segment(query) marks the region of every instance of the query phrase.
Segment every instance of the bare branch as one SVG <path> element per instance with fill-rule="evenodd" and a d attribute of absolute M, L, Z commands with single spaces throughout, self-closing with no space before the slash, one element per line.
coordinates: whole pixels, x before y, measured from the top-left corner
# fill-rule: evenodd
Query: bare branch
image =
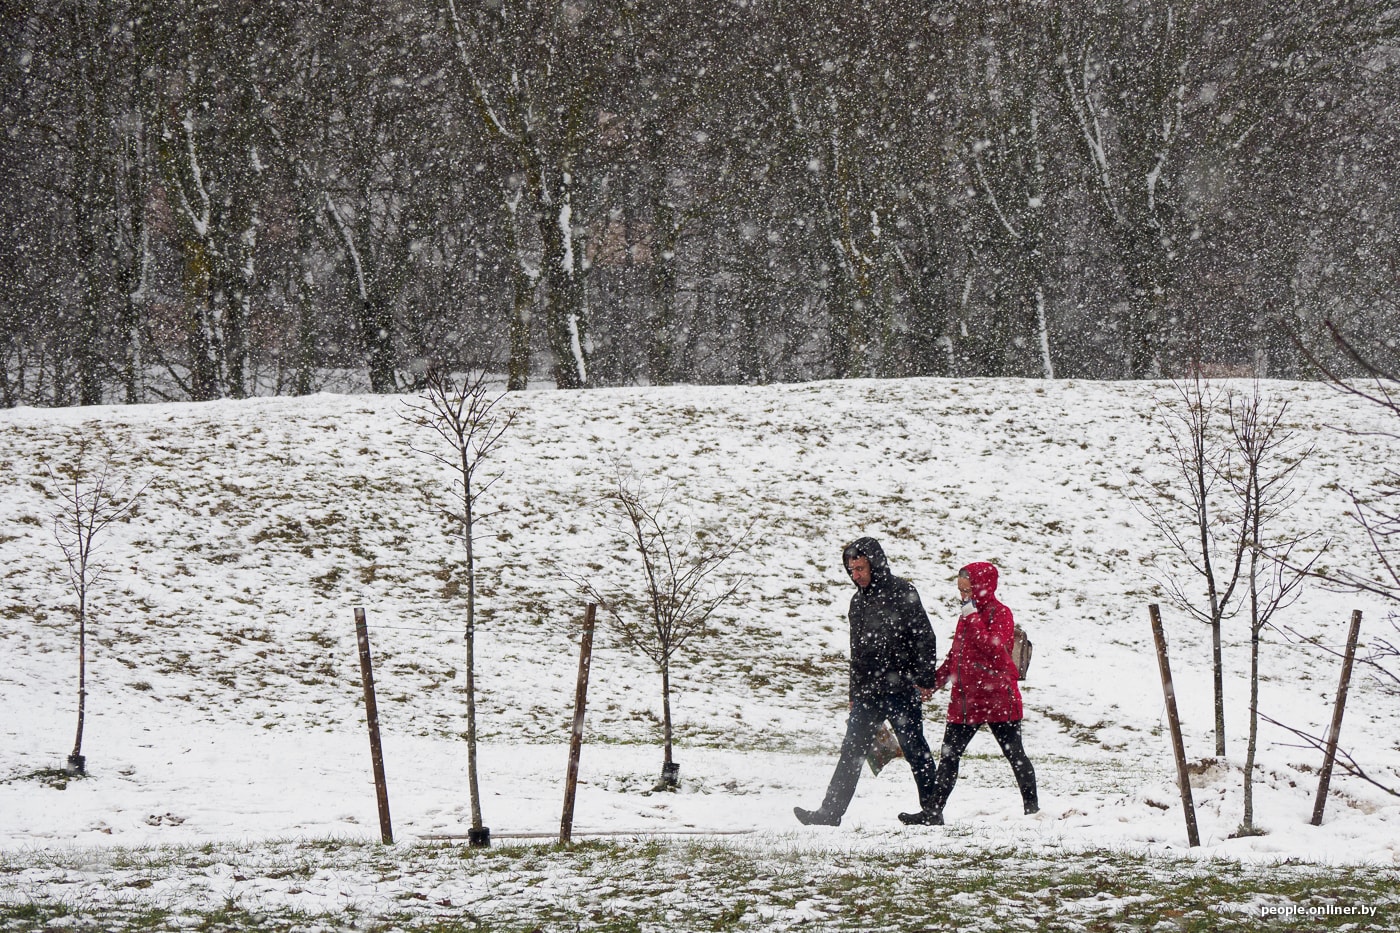
<path fill-rule="evenodd" d="M 1400 674 L 1396 662 L 1400 657 L 1400 645 L 1386 638 L 1374 638 L 1366 644 L 1367 654 L 1358 654 L 1353 662 L 1365 666 L 1383 689 L 1392 692 L 1400 692 Z M 1304 644 L 1340 659 L 1345 657 L 1345 652 L 1333 646 L 1322 643 L 1315 639 L 1306 637 L 1291 627 L 1285 627 L 1282 631 L 1296 643 Z M 1400 617 L 1392 615 L 1390 619 L 1393 627 L 1400 633 Z"/>
<path fill-rule="evenodd" d="M 1336 761 L 1346 773 L 1369 783 L 1392 796 L 1400 797 L 1400 790 L 1382 783 L 1368 774 L 1347 750 L 1339 746 L 1336 750 Z M 1259 718 L 1302 739 L 1307 744 L 1297 747 L 1309 747 L 1325 753 L 1328 744 L 1326 738 L 1317 736 L 1275 720 L 1261 712 Z"/>

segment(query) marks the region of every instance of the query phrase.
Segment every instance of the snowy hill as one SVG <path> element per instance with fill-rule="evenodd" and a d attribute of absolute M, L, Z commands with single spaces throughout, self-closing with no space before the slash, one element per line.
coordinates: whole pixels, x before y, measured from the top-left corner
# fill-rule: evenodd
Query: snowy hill
<path fill-rule="evenodd" d="M 918 585 L 944 650 L 952 637 L 956 568 L 977 559 L 1002 567 L 1002 597 L 1035 639 L 1035 662 L 1026 686 L 1026 746 L 1039 771 L 1043 813 L 1024 818 L 1008 769 L 987 734 L 974 740 L 947 818 L 995 846 L 1186 848 L 1146 605 L 1163 600 L 1147 564 L 1162 545 L 1131 503 L 1127 487 L 1167 475 L 1153 448 L 1152 383 L 914 380 L 781 386 L 528 392 L 510 398 L 520 417 L 487 472 L 501 474 L 484 504 L 496 514 L 479 542 L 484 617 L 477 641 L 485 821 L 497 834 L 557 831 L 583 605 L 566 574 L 635 580 L 601 496 L 619 462 L 674 488 L 699 516 L 756 529 L 739 597 L 718 616 L 718 633 L 677 669 L 674 701 L 682 792 L 646 794 L 660 769 L 659 677 L 600 628 L 575 826 L 582 830 L 757 829 L 775 842 L 937 844 L 937 831 L 900 827 L 894 813 L 915 806 L 913 783 L 902 763 L 864 781 L 841 829 L 802 830 L 790 807 L 818 804 L 835 758 L 845 705 L 845 607 L 851 590 L 838 560 L 843 543 L 864 533 L 882 539 L 895 571 Z M 352 609 L 368 611 L 394 826 L 402 838 L 466 831 L 461 555 L 422 497 L 448 479 L 409 444 L 429 442 L 402 420 L 403 398 L 322 395 L 314 398 L 0 413 L 0 564 L 0 707 L 0 848 L 377 834 Z M 1323 827 L 1308 826 L 1320 756 L 1275 726 L 1262 729 L 1256 818 L 1269 835 L 1231 840 L 1240 819 L 1247 695 L 1247 628 L 1238 620 L 1227 632 L 1230 757 L 1196 776 L 1204 854 L 1400 865 L 1400 800 L 1339 773 Z M 91 777 L 60 790 L 20 776 L 60 765 L 73 740 L 77 667 L 71 598 L 49 526 L 53 503 L 46 467 L 72 463 L 80 439 L 110 452 L 118 474 L 150 483 L 131 519 L 113 528 L 102 549 L 111 574 L 94 592 L 85 743 Z M 1384 425 L 1380 413 L 1317 384 L 1264 383 L 1268 397 L 1288 401 L 1291 427 L 1315 446 L 1290 523 L 1332 537 L 1328 565 L 1372 566 L 1368 544 L 1347 516 L 1346 488 L 1369 488 L 1398 454 L 1392 440 L 1337 430 Z M 1330 719 L 1339 661 L 1269 633 L 1260 708 L 1272 718 L 1319 735 Z M 1206 630 L 1164 606 L 1189 758 L 1211 754 L 1211 694 Z M 1358 672 L 1342 740 L 1392 786 L 1400 783 L 1399 698 Z M 1364 639 L 1388 629 L 1383 601 L 1309 588 L 1280 622 L 1338 646 L 1353 608 L 1365 611 Z M 946 693 L 925 708 L 931 742 L 941 736 Z"/>

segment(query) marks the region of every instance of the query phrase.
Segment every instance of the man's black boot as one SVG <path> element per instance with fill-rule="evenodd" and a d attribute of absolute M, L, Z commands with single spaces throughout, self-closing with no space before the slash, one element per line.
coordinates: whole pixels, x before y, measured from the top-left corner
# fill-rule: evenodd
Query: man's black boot
<path fill-rule="evenodd" d="M 911 813 L 899 813 L 899 820 L 906 825 L 944 825 L 942 811 L 926 809 Z"/>
<path fill-rule="evenodd" d="M 814 811 L 794 806 L 793 811 L 797 819 L 804 825 L 839 826 L 841 822 L 841 817 L 820 809 Z"/>

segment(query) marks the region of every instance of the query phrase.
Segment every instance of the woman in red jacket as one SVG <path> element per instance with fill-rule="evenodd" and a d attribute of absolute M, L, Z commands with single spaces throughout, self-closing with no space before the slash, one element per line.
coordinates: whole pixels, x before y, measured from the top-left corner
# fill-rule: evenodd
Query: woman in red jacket
<path fill-rule="evenodd" d="M 961 569 L 957 581 L 963 607 L 947 657 L 936 673 L 935 690 L 951 686 L 949 713 L 935 779 L 934 801 L 919 812 L 899 814 L 905 824 L 942 825 L 943 808 L 957 780 L 961 755 L 982 725 L 987 725 L 1013 768 L 1027 814 L 1039 812 L 1035 771 L 1023 748 L 1021 733 L 1022 701 L 1017 681 L 1019 673 L 1011 656 L 1015 621 L 1010 610 L 995 597 L 998 575 L 995 565 L 979 561 Z"/>

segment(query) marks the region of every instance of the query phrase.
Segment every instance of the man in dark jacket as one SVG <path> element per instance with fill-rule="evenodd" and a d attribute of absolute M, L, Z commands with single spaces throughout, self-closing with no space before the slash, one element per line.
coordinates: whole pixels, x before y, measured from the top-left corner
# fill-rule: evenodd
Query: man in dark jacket
<path fill-rule="evenodd" d="M 850 600 L 850 710 L 839 760 L 820 809 L 813 811 L 795 806 L 794 813 L 804 825 L 839 825 L 855 791 L 864 758 L 881 723 L 888 720 L 914 775 L 922 808 L 933 802 L 936 765 L 923 733 L 919 688 L 934 685 L 937 667 L 936 639 L 916 588 L 908 581 L 891 574 L 884 551 L 876 540 L 865 536 L 846 546 L 842 561 L 857 590 Z"/>

